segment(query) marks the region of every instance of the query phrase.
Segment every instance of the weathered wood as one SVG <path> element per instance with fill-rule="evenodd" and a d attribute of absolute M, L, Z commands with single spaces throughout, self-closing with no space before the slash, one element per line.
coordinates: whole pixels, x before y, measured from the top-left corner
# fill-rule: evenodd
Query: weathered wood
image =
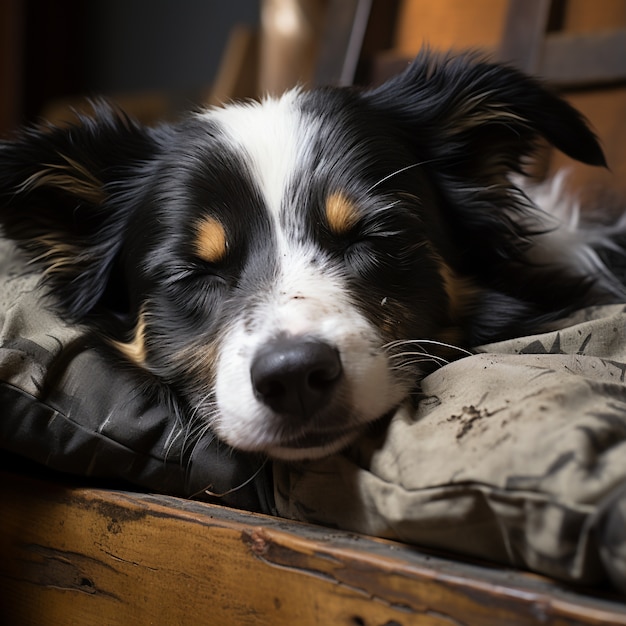
<path fill-rule="evenodd" d="M 66 487 L 6 473 L 1 475 L 0 544 L 1 623 L 55 626 L 63 624 L 194 624 L 291 625 L 327 624 L 353 626 L 387 625 L 534 624 L 626 624 L 626 610 L 617 603 L 582 596 L 545 580 L 504 569 L 465 564 L 425 554 L 407 546 L 175 498 L 87 488 Z"/>

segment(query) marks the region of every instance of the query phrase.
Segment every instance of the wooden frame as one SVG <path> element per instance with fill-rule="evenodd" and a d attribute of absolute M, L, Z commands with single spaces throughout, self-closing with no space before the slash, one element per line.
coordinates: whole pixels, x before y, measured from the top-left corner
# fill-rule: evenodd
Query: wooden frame
<path fill-rule="evenodd" d="M 586 87 L 626 81 L 626 29 L 622 28 L 595 33 L 574 34 L 559 32 L 547 33 L 550 11 L 554 0 L 509 0 L 509 5 L 503 39 L 498 54 L 499 59 L 514 63 L 522 71 L 539 74 L 544 80 L 558 87 Z"/>
<path fill-rule="evenodd" d="M 1 479 L 0 540 L 1 618 L 3 624 L 57 626 L 63 624 L 228 624 L 285 626 L 319 624 L 354 626 L 464 625 L 581 624 L 626 624 L 626 605 L 584 595 L 543 578 L 493 566 L 465 563 L 429 554 L 405 545 L 171 497 L 64 485 L 4 472 Z"/>

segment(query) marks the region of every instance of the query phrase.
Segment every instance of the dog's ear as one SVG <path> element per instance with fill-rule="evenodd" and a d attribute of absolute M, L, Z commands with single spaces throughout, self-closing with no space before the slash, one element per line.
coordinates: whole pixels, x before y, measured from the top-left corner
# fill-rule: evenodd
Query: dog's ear
<path fill-rule="evenodd" d="M 511 169 L 519 170 L 525 156 L 534 150 L 538 138 L 542 137 L 571 157 L 591 165 L 606 165 L 601 147 L 581 114 L 539 82 L 507 66 L 484 61 L 471 54 L 454 57 L 441 57 L 427 51 L 420 54 L 406 71 L 381 86 L 365 94 L 366 99 L 378 110 L 400 123 L 402 129 L 412 134 L 412 140 L 427 158 L 433 158 L 433 167 L 447 167 L 462 175 L 474 175 L 477 170 L 490 170 L 491 175 L 500 175 Z"/>
<path fill-rule="evenodd" d="M 123 240 L 123 229 L 130 218 L 142 186 L 137 184 L 157 149 L 156 135 L 153 130 L 142 127 L 118 111 L 101 103 L 95 106 L 93 116 L 79 115 L 75 124 L 62 127 L 41 126 L 24 130 L 14 140 L 0 142 L 0 224 L 5 235 L 14 240 L 43 271 L 48 288 L 53 291 L 65 313 L 73 319 L 79 319 L 89 313 L 104 296 L 115 259 Z"/>

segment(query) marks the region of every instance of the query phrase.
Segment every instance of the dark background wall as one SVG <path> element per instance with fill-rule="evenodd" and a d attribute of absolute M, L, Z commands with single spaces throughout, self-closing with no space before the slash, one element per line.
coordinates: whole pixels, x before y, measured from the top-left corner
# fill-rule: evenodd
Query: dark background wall
<path fill-rule="evenodd" d="M 11 31 L 19 33 L 12 50 L 7 50 L 16 66 L 19 79 L 14 86 L 13 93 L 5 93 L 0 97 L 11 98 L 18 112 L 18 122 L 39 116 L 48 103 L 55 100 L 87 95 L 113 95 L 143 92 L 187 93 L 210 88 L 231 30 L 235 24 L 258 25 L 260 0 L 8 0 L 2 18 L 13 20 Z"/>
<path fill-rule="evenodd" d="M 181 91 L 205 88 L 212 82 L 230 31 L 235 23 L 254 24 L 258 22 L 259 0 L 89 0 L 86 21 L 89 37 L 86 42 L 86 63 L 89 67 L 85 77 L 88 88 L 109 91 L 155 90 L 160 89 Z"/>

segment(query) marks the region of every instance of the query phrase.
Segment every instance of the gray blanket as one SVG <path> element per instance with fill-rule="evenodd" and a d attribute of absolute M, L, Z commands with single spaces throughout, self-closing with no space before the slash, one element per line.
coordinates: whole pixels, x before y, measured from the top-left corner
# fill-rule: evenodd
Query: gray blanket
<path fill-rule="evenodd" d="M 276 495 L 278 511 L 283 515 L 514 565 L 569 581 L 597 585 L 608 578 L 626 591 L 626 308 L 620 305 L 582 311 L 554 332 L 483 346 L 478 354 L 450 364 L 427 377 L 423 384 L 424 397 L 415 409 L 399 409 L 385 433 L 369 438 L 344 454 L 300 467 L 276 466 Z"/>

